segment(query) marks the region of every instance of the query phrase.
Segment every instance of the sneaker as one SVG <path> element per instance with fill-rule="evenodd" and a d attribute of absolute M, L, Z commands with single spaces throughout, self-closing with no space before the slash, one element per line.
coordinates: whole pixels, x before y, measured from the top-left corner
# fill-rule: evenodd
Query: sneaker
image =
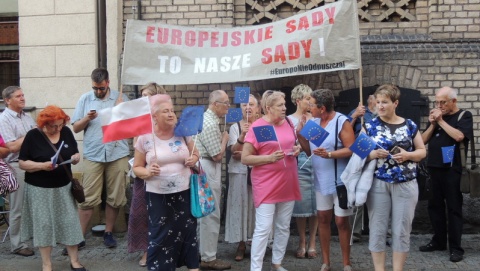
<path fill-rule="evenodd" d="M 353 271 L 352 267 L 350 265 L 346 265 L 346 267 L 345 265 L 343 270 L 346 271 Z"/>
<path fill-rule="evenodd" d="M 454 251 L 450 253 L 450 261 L 453 262 L 458 262 L 462 260 L 463 260 L 463 256 L 460 252 L 456 251 Z"/>
<path fill-rule="evenodd" d="M 200 264 L 200 269 L 205 270 L 224 270 L 231 269 L 231 264 L 225 261 L 218 259 L 216 259 L 208 262 L 202 261 Z"/>
<path fill-rule="evenodd" d="M 78 252 L 79 251 L 86 247 L 86 245 L 85 241 L 80 242 L 77 246 L 78 248 Z M 65 248 L 63 249 L 61 254 L 64 256 L 68 256 L 68 252 L 67 248 Z"/>
<path fill-rule="evenodd" d="M 435 244 L 431 242 L 426 245 L 418 247 L 421 252 L 428 252 L 437 251 L 435 250 L 441 251 L 446 250 L 446 247 L 442 247 Z"/>
<path fill-rule="evenodd" d="M 320 271 L 330 271 L 331 270 L 329 265 L 328 265 L 324 263 L 323 263 L 321 267 Z"/>
<path fill-rule="evenodd" d="M 103 236 L 104 241 L 104 245 L 108 248 L 113 248 L 117 246 L 117 242 L 114 238 L 112 232 L 105 232 Z"/>

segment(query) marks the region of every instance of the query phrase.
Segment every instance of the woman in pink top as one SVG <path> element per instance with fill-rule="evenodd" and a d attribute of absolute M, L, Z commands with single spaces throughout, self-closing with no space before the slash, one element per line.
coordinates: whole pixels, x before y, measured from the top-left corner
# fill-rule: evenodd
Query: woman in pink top
<path fill-rule="evenodd" d="M 149 98 L 152 105 L 152 115 L 155 125 L 154 133 L 139 136 L 135 145 L 135 152 L 133 170 L 136 176 L 146 181 L 146 196 L 148 215 L 148 238 L 147 265 L 149 270 L 173 271 L 182 266 L 186 266 L 191 271 L 198 270 L 199 264 L 198 248 L 196 231 L 197 225 L 197 219 L 191 215 L 189 181 L 191 173 L 190 169 L 198 160 L 199 155 L 191 138 L 178 137 L 174 135 L 174 128 L 177 121 L 170 95 L 158 94 Z"/>
<path fill-rule="evenodd" d="M 301 199 L 298 178 L 296 157 L 300 151 L 300 147 L 295 145 L 296 137 L 293 127 L 286 118 L 285 95 L 279 91 L 268 90 L 262 96 L 262 107 L 266 114 L 251 125 L 245 139 L 242 155 L 242 163 L 253 167 L 251 174 L 253 197 L 256 210 L 256 219 L 251 251 L 251 271 L 261 271 L 263 260 L 272 226 L 275 222 L 272 264 L 271 270 L 286 271 L 281 265 L 286 249 L 290 232 L 289 228 L 294 202 Z M 273 126 L 277 140 L 259 142 L 252 128 L 260 126 Z"/>

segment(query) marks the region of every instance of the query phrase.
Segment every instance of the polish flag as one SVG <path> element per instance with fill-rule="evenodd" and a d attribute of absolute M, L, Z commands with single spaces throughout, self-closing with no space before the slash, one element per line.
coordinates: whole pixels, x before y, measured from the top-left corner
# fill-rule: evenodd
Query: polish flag
<path fill-rule="evenodd" d="M 148 97 L 144 97 L 137 99 L 124 102 L 112 108 L 103 109 L 99 113 L 103 134 L 103 143 L 130 138 L 145 134 L 152 133 L 152 119 L 150 105 Z"/>

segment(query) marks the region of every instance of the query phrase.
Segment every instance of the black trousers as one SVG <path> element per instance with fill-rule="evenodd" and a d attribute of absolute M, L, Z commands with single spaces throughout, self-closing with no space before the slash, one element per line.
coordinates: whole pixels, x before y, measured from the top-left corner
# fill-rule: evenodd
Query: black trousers
<path fill-rule="evenodd" d="M 442 246 L 447 246 L 447 240 L 450 252 L 456 251 L 462 254 L 465 253 L 461 246 L 461 239 L 463 227 L 463 216 L 462 212 L 463 196 L 460 190 L 460 184 L 461 174 L 450 168 L 435 168 L 429 167 L 429 171 L 431 176 L 432 196 L 428 203 L 428 211 L 432 226 L 434 230 L 434 234 L 432 241 L 435 245 Z"/>

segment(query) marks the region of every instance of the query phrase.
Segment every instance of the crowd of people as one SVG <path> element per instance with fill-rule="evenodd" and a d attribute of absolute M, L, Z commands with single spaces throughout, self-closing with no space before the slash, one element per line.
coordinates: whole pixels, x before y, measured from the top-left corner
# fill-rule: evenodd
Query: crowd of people
<path fill-rule="evenodd" d="M 250 244 L 250 270 L 262 271 L 267 246 L 272 245 L 271 271 L 287 271 L 282 265 L 290 235 L 290 221 L 295 218 L 300 241 L 294 255 L 298 258 L 317 259 L 317 234 L 321 250 L 320 271 L 331 271 L 330 247 L 332 218 L 338 230 L 344 271 L 354 270 L 350 257 L 352 229 L 359 224 L 350 222 L 354 212 L 340 207 L 337 186 L 343 185 L 342 174 L 347 167 L 359 167 L 359 171 L 366 170 L 362 165 L 372 161 L 371 186 L 367 195 L 365 211 L 369 220 L 369 248 L 376 271 L 385 270 L 387 235 L 391 231 L 392 270 L 402 270 L 410 250 L 410 236 L 418 195 L 416 176 L 417 163 L 427 156 L 425 144 L 428 144 L 428 168 L 432 179 L 432 197 L 427 206 L 434 232 L 431 241 L 418 249 L 422 252 L 449 249 L 451 262 L 462 261 L 464 251 L 461 246 L 462 210 L 460 144 L 473 140 L 472 113 L 457 108 L 457 90 L 445 86 L 436 92 L 435 107 L 430 111 L 427 129 L 422 133 L 416 123 L 396 114 L 401 94 L 399 88 L 390 84 L 381 85 L 369 96 L 367 108 L 361 104 L 347 116 L 334 110 L 334 93 L 328 89 L 313 90 L 303 83 L 293 88 L 290 98 L 297 110 L 287 117 L 285 93 L 267 89 L 259 100 L 251 93 L 247 103 L 240 104 L 242 119 L 230 126 L 229 132 L 222 130 L 220 125 L 230 106 L 230 98 L 223 89 L 210 92 L 208 108 L 204 113 L 202 132 L 193 137 L 177 137 L 174 133 L 177 120 L 172 99 L 162 87 L 155 83 L 150 83 L 141 88 L 140 95 L 149 97 L 154 131 L 134 139 L 134 158 L 131 170 L 133 189 L 128 225 L 128 252 L 144 252 L 138 264 L 151 270 L 174 270 L 184 265 L 190 270 L 224 270 L 232 268 L 229 261 L 216 258 L 221 224 L 222 162 L 226 152 L 232 153 L 227 167 L 229 176 L 225 223 L 225 242 L 238 244 L 233 260 L 242 261 Z M 40 252 L 43 271 L 52 271 L 51 251 L 58 244 L 66 245 L 63 254 L 69 256 L 71 271 L 86 271 L 78 256 L 78 250 L 86 248 L 85 235 L 95 207 L 102 202 L 102 190 L 105 189 L 105 220 L 104 245 L 109 248 L 117 247 L 112 231 L 120 209 L 126 202 L 125 190 L 130 178 L 128 174 L 129 145 L 126 139 L 103 144 L 99 111 L 129 100 L 127 96 L 110 88 L 108 70 L 99 67 L 91 72 L 92 90 L 81 96 L 71 119 L 60 107 L 49 105 L 39 112 L 36 122 L 24 112 L 25 98 L 22 89 L 16 86 L 8 87 L 1 92 L 7 107 L 0 116 L 0 133 L 5 145 L 0 147 L 2 157 L 14 170 L 19 186 L 17 191 L 10 193 L 10 232 L 11 252 L 23 256 L 35 255 L 26 242 L 31 239 Z M 191 168 L 199 164 L 204 169 L 215 203 L 215 212 L 198 219 L 191 214 L 190 185 Z M 71 193 L 72 165 L 79 163 L 83 157 L 85 202 L 77 204 Z M 353 162 L 351 147 L 359 133 L 365 133 L 376 145 L 362 163 Z M 313 121 L 329 133 L 318 147 L 299 133 L 307 123 Z M 258 138 L 255 127 L 272 126 L 276 139 Z M 452 162 L 443 163 L 441 147 L 455 146 Z M 81 155 L 73 133 L 83 132 L 83 151 Z M 59 161 L 68 160 L 63 166 L 51 161 L 59 149 Z"/>

